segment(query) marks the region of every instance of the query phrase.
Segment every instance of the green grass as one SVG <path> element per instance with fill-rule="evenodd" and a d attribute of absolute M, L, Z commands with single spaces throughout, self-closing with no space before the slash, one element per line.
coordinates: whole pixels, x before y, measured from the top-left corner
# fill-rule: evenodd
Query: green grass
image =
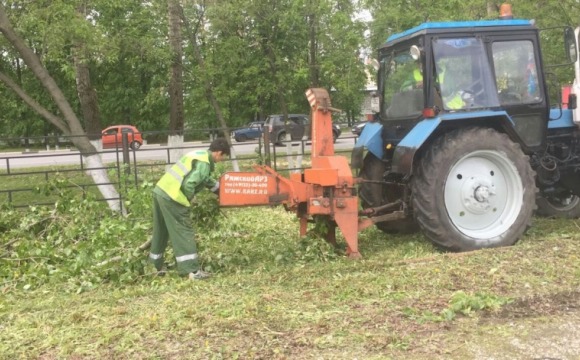
<path fill-rule="evenodd" d="M 388 236 L 371 227 L 359 235 L 362 260 L 354 261 L 335 254 L 325 242 L 315 238 L 299 239 L 297 220 L 280 208 L 227 209 L 214 231 L 200 230 L 198 242 L 204 265 L 216 274 L 211 280 L 196 282 L 186 281 L 171 272 L 167 277 L 154 277 L 150 272 L 127 284 L 104 283 L 78 294 L 69 292 L 64 283 L 50 283 L 24 290 L 22 285 L 4 284 L 0 305 L 0 353 L 5 358 L 32 358 L 255 359 L 299 359 L 474 358 L 470 344 L 494 346 L 493 341 L 523 333 L 508 325 L 522 315 L 528 321 L 549 315 L 558 316 L 565 314 L 562 298 L 578 307 L 578 297 L 563 295 L 578 294 L 580 279 L 580 237 L 576 221 L 536 219 L 535 225 L 516 246 L 458 254 L 440 253 L 421 236 Z M 140 239 L 117 239 L 129 248 L 138 245 Z M 532 298 L 536 304 L 550 304 L 551 313 L 531 306 Z"/>
<path fill-rule="evenodd" d="M 133 250 L 150 235 L 150 184 L 127 197 L 131 213 L 127 219 L 111 217 L 103 205 L 86 205 L 64 192 L 76 212 L 62 208 L 22 212 L 4 211 L 0 223 L 0 358 L 7 358 L 224 359 L 408 359 L 531 358 L 541 353 L 521 354 L 508 345 L 513 338 L 538 344 L 537 337 L 563 339 L 574 334 L 563 325 L 580 325 L 580 237 L 578 221 L 539 219 L 518 244 L 512 247 L 457 254 L 440 252 L 419 234 L 404 236 L 385 235 L 373 227 L 359 234 L 360 261 L 348 260 L 315 235 L 300 240 L 295 215 L 277 207 L 221 209 L 225 216 L 215 218 L 202 197 L 197 213 L 198 245 L 204 267 L 215 274 L 209 281 L 191 282 L 177 276 L 171 268 L 168 276 L 158 278 L 150 267 L 140 268 L 148 253 Z M 153 164 L 139 171 L 151 183 L 159 177 L 164 167 Z M 242 158 L 242 170 L 250 170 L 255 160 Z M 123 261 L 102 266 L 97 264 L 119 255 Z M 219 164 L 218 173 L 231 169 L 229 164 Z M 43 182 L 41 177 L 27 178 L 30 183 Z M 540 331 L 550 325 L 563 330 Z M 72 175 L 66 182 L 85 181 Z M 25 182 L 21 179 L 10 186 Z"/>

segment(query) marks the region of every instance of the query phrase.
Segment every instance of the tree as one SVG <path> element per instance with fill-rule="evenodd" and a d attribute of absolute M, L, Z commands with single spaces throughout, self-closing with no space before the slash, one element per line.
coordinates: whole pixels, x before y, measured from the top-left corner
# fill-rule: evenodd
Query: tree
<path fill-rule="evenodd" d="M 193 52 L 198 65 L 204 74 L 206 74 L 206 67 L 205 61 L 201 53 L 197 38 L 197 29 L 199 29 L 202 22 L 204 12 L 202 11 L 199 17 L 197 26 L 194 30 L 184 13 L 183 8 L 179 7 L 179 15 L 185 25 L 186 30 L 189 36 L 190 43 L 193 49 Z M 216 114 L 218 122 L 222 130 L 225 134 L 229 134 L 230 132 L 219 103 L 214 94 L 214 91 L 211 79 L 206 75 L 203 79 L 205 93 L 209 102 L 213 108 Z M 239 171 L 239 166 L 236 157 L 235 151 L 232 147 L 231 149 L 231 156 L 233 160 L 233 166 L 235 171 Z M 231 138 L 226 135 L 225 138 L 231 148 L 232 145 Z"/>
<path fill-rule="evenodd" d="M 79 150 L 87 164 L 87 171 L 97 185 L 101 193 L 108 203 L 110 208 L 120 212 L 122 208 L 118 193 L 109 180 L 106 172 L 103 168 L 101 160 L 94 147 L 90 142 L 78 118 L 64 94 L 47 70 L 42 64 L 39 58 L 25 42 L 15 31 L 3 5 L 0 2 L 0 31 L 13 48 L 19 54 L 23 61 L 54 100 L 54 104 L 58 109 L 60 116 L 53 113 L 47 109 L 30 96 L 25 90 L 4 73 L 0 71 L 0 81 L 13 91 L 29 106 L 49 122 L 55 126 L 66 135 L 70 136 L 73 143 Z"/>
<path fill-rule="evenodd" d="M 182 41 L 182 26 L 180 14 L 181 8 L 178 0 L 167 0 L 168 10 L 168 15 L 170 60 L 169 93 L 169 128 L 168 145 L 172 148 L 171 152 L 175 161 L 178 159 L 183 151 L 179 148 L 183 145 L 184 115 L 183 92 L 183 65 L 182 60 L 183 56 Z"/>
<path fill-rule="evenodd" d="M 90 57 L 86 48 L 86 44 L 81 40 L 77 40 L 72 50 L 73 54 L 73 60 L 76 72 L 76 83 L 78 96 L 87 134 L 90 140 L 93 140 L 93 145 L 100 144 L 101 138 L 100 134 L 102 129 L 99 105 L 96 91 L 92 83 L 89 65 Z M 77 9 L 78 16 L 82 19 L 86 18 L 87 14 L 86 4 L 82 3 Z"/>
<path fill-rule="evenodd" d="M 353 123 L 359 116 L 367 81 L 367 76 L 360 53 L 362 48 L 367 46 L 363 34 L 365 27 L 361 21 L 352 18 L 355 11 L 355 2 L 348 0 L 326 0 L 317 11 L 321 14 L 318 39 L 320 71 L 323 87 L 333 90 L 332 95 L 333 105 L 346 113 L 349 124 Z"/>

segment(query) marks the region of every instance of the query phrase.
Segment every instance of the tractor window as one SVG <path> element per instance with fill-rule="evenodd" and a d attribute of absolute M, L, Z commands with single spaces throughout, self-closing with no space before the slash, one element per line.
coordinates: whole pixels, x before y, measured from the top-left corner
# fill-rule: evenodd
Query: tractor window
<path fill-rule="evenodd" d="M 502 105 L 510 105 L 532 103 L 540 102 L 542 100 L 539 86 L 533 45 L 531 41 L 511 41 L 493 42 L 492 47 L 493 57 L 497 87 L 500 101 Z"/>
<path fill-rule="evenodd" d="M 446 111 L 469 110 L 499 106 L 496 90 L 492 78 L 492 74 L 483 42 L 480 38 L 440 38 L 433 41 L 433 52 L 436 71 L 435 83 L 440 102 Z"/>
<path fill-rule="evenodd" d="M 424 107 L 423 84 L 423 74 L 421 62 L 413 60 L 407 47 L 404 51 L 392 53 L 391 56 L 381 59 L 381 71 L 384 75 L 380 74 L 379 78 L 386 79 L 380 83 L 380 91 L 384 101 L 383 104 L 386 114 L 386 118 L 416 117 L 420 116 Z"/>

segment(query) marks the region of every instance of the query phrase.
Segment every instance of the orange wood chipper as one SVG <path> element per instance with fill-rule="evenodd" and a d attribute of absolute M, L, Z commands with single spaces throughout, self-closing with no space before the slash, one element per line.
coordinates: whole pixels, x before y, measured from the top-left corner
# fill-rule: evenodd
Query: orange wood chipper
<path fill-rule="evenodd" d="M 359 213 L 359 204 L 355 185 L 357 180 L 353 175 L 346 157 L 334 154 L 331 113 L 332 109 L 328 93 L 325 89 L 316 88 L 307 90 L 306 95 L 311 106 L 311 168 L 304 169 L 302 173 L 292 173 L 288 179 L 266 165 L 254 165 L 256 172 L 227 172 L 220 178 L 220 205 L 226 207 L 234 207 L 284 204 L 286 210 L 295 212 L 300 222 L 300 236 L 306 236 L 308 223 L 313 221 L 315 217 L 324 217 L 328 222 L 327 241 L 336 246 L 336 226 L 340 229 L 346 241 L 347 247 L 347 255 L 352 258 L 359 258 L 358 239 L 358 232 L 374 224 L 381 217 L 369 218 L 360 215 L 370 214 L 374 209 L 365 209 Z"/>

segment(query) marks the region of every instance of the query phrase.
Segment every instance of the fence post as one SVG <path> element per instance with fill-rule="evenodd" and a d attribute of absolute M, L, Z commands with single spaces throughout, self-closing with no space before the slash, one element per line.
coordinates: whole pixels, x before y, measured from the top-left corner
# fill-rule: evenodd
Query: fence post
<path fill-rule="evenodd" d="M 264 146 L 265 165 L 269 167 L 271 167 L 270 150 L 270 144 L 269 133 L 268 129 L 264 126 L 265 129 L 263 130 Z"/>
<path fill-rule="evenodd" d="M 128 133 L 124 132 L 126 133 L 122 133 L 122 145 L 123 163 L 125 166 L 125 173 L 127 174 L 131 174 L 130 163 L 129 148 Z"/>

